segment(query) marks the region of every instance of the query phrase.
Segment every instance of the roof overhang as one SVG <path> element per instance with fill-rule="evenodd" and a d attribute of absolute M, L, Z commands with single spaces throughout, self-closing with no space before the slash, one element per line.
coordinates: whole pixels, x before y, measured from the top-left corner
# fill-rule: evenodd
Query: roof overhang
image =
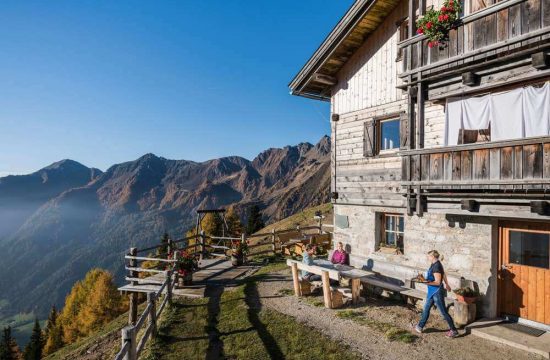
<path fill-rule="evenodd" d="M 385 18 L 396 6 L 400 0 L 357 0 L 337 24 L 291 82 L 289 86 L 292 94 L 325 101 L 330 101 L 332 87 L 337 83 L 337 74 L 347 61 L 359 48 L 370 34 L 383 22 Z"/>

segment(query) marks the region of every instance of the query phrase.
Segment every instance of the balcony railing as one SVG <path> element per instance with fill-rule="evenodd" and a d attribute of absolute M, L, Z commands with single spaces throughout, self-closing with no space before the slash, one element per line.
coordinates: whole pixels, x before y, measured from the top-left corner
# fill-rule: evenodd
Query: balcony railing
<path fill-rule="evenodd" d="M 550 136 L 498 142 L 481 143 L 426 149 L 410 150 L 401 152 L 403 164 L 402 171 L 402 186 L 419 186 L 425 190 L 436 189 L 456 190 L 460 189 L 483 190 L 531 189 L 550 190 Z"/>
<path fill-rule="evenodd" d="M 462 24 L 457 28 L 450 31 L 448 45 L 442 49 L 437 47 L 429 48 L 426 36 L 422 35 L 415 36 L 399 43 L 399 47 L 403 49 L 404 59 L 404 68 L 400 76 L 404 77 L 421 72 L 429 74 L 441 71 L 447 71 L 480 61 L 484 61 L 489 57 L 499 55 L 503 53 L 511 53 L 527 46 L 531 47 L 536 43 L 548 43 L 550 36 L 550 6 L 547 0 L 505 0 L 462 18 Z"/>

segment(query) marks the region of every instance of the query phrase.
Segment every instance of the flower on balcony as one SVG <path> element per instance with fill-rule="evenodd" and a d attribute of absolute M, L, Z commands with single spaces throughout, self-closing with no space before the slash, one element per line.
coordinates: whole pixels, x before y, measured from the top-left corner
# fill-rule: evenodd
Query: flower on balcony
<path fill-rule="evenodd" d="M 460 21 L 461 5 L 459 1 L 455 0 L 446 0 L 440 10 L 431 9 L 421 18 L 416 21 L 417 30 L 417 34 L 425 35 L 428 39 L 428 46 L 431 48 L 435 46 L 445 47 L 448 41 L 449 31 L 459 25 Z"/>

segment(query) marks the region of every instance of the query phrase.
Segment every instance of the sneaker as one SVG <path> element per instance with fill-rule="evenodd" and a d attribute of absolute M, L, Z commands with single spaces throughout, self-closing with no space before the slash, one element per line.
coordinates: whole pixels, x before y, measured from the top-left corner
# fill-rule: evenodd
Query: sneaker
<path fill-rule="evenodd" d="M 415 331 L 420 334 L 423 333 L 423 329 L 418 325 L 415 325 L 414 328 Z"/>
<path fill-rule="evenodd" d="M 458 331 L 454 330 L 449 330 L 446 334 L 445 336 L 449 338 L 454 338 L 458 337 L 459 334 Z"/>

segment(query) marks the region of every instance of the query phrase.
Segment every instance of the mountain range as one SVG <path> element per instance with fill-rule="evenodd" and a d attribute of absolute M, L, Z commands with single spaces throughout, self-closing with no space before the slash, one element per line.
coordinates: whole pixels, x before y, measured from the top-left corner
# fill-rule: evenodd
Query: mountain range
<path fill-rule="evenodd" d="M 325 136 L 315 145 L 308 143 L 265 150 L 251 161 L 241 157 L 233 156 L 201 162 L 165 159 L 148 153 L 136 160 L 114 165 L 104 172 L 83 165 L 73 160 L 62 160 L 29 175 L 0 177 L 0 267 L 3 275 L 0 279 L 0 317 L 19 312 L 33 312 L 40 317 L 44 316 L 52 304 L 61 306 L 72 285 L 94 266 L 109 269 L 120 279 L 123 275 L 123 254 L 132 246 L 140 248 L 156 244 L 165 230 L 174 238 L 179 238 L 192 227 L 198 209 L 234 206 L 242 218 L 250 205 L 260 205 L 266 223 L 282 219 L 304 208 L 328 201 L 330 184 L 330 138 Z"/>

